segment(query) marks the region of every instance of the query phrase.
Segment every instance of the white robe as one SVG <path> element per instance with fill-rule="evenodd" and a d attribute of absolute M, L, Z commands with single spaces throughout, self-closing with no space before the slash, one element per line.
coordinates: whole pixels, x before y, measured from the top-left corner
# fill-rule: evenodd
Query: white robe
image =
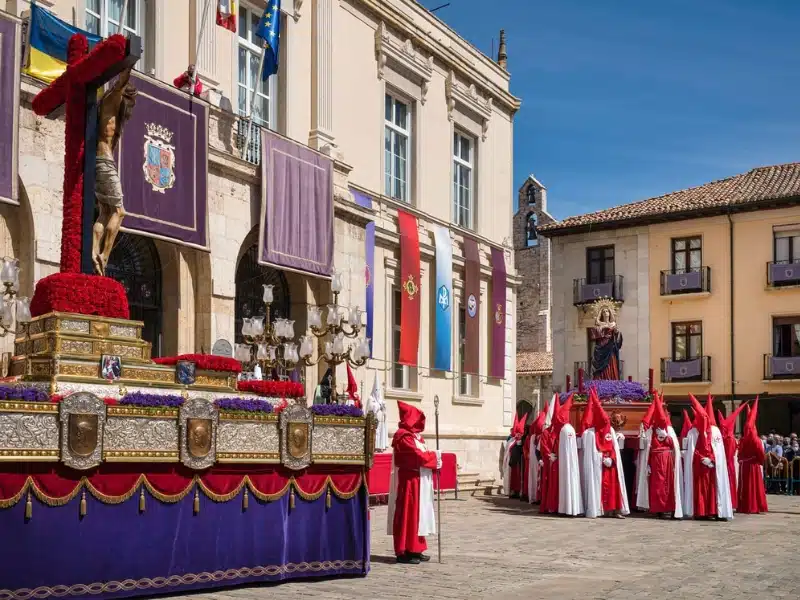
<path fill-rule="evenodd" d="M 510 457 L 510 451 L 513 439 L 504 441 L 501 449 L 502 453 L 501 471 L 503 487 L 503 493 L 506 497 L 510 495 L 510 467 L 509 463 Z"/>
<path fill-rule="evenodd" d="M 733 519 L 733 515 L 726 458 L 721 433 L 717 427 L 711 427 L 711 442 L 714 455 L 714 467 L 716 483 L 717 509 L 717 517 L 729 520 Z M 684 457 L 683 490 L 683 511 L 685 516 L 690 518 L 694 516 L 693 460 L 698 434 L 696 429 L 692 428 L 686 436 L 686 449 Z"/>
<path fill-rule="evenodd" d="M 583 514 L 583 505 L 580 481 L 580 471 L 575 430 L 571 425 L 567 424 L 561 428 L 559 439 L 558 458 L 559 486 L 559 494 L 558 513 L 573 516 Z"/>
<path fill-rule="evenodd" d="M 654 430 L 650 427 L 644 435 L 644 448 L 639 452 L 637 478 L 636 504 L 640 509 L 649 510 L 649 475 L 648 471 L 649 457 Z M 683 468 L 681 446 L 672 426 L 668 426 L 667 435 L 673 440 L 674 468 L 674 489 L 675 507 L 674 518 L 678 519 L 683 518 L 682 493 L 683 480 L 682 473 Z"/>
<path fill-rule="evenodd" d="M 436 529 L 434 505 L 434 494 L 432 469 L 420 468 L 419 509 L 418 531 L 417 536 L 424 537 L 436 533 Z M 397 498 L 397 469 L 394 463 L 394 456 L 392 456 L 390 491 L 388 503 L 387 534 L 393 536 L 393 525 L 395 509 Z M 419 434 L 414 434 L 415 443 L 418 449 L 423 452 L 428 451 L 426 446 L 420 439 Z"/>
<path fill-rule="evenodd" d="M 582 437 L 583 458 L 582 467 L 584 494 L 585 516 L 589 518 L 595 518 L 604 514 L 602 507 L 602 471 L 604 467 L 602 463 L 603 456 L 597 449 L 595 427 L 585 430 Z M 620 452 L 617 436 L 612 427 L 610 432 L 617 468 L 618 482 L 622 499 L 621 514 L 625 515 L 630 514 Z"/>
<path fill-rule="evenodd" d="M 531 435 L 529 441 L 529 454 L 528 477 L 528 495 L 529 503 L 531 504 L 535 503 L 539 477 L 539 464 L 536 454 L 539 436 Z"/>
<path fill-rule="evenodd" d="M 388 431 L 386 415 L 386 404 L 380 393 L 380 387 L 376 373 L 373 386 L 367 405 L 367 410 L 372 413 L 375 417 L 377 425 L 376 430 L 375 449 L 379 451 L 383 451 L 389 446 L 388 437 Z"/>

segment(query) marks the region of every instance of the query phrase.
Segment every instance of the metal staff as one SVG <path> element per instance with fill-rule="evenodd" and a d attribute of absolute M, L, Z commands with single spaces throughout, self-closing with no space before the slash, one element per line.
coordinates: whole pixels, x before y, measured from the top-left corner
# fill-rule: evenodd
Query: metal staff
<path fill-rule="evenodd" d="M 438 483 L 437 490 L 437 533 L 438 555 L 438 562 L 442 564 L 441 537 L 441 497 L 442 493 L 441 484 L 441 470 L 437 468 L 437 479 Z M 435 412 L 435 424 L 436 446 L 437 452 L 440 448 L 439 431 L 439 398 L 436 394 L 434 398 Z"/>

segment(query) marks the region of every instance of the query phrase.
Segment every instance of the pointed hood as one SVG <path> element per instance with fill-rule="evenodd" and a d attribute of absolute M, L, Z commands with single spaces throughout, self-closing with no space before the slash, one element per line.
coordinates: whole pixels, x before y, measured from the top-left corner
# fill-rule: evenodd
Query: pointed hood
<path fill-rule="evenodd" d="M 668 416 L 664 408 L 663 397 L 656 393 L 654 403 L 655 405 L 655 409 L 653 413 L 652 426 L 655 429 L 662 429 L 666 430 L 670 423 Z"/>
<path fill-rule="evenodd" d="M 654 413 L 656 405 L 656 400 L 658 397 L 658 392 L 654 391 L 652 400 L 642 420 L 642 427 L 645 432 L 652 427 Z"/>
<path fill-rule="evenodd" d="M 358 392 L 358 386 L 355 377 L 351 368 L 349 364 L 346 364 L 347 368 L 347 387 L 346 392 L 350 398 L 356 403 L 356 405 L 360 406 L 360 398 Z"/>
<path fill-rule="evenodd" d="M 596 393 L 594 388 L 589 388 L 589 392 L 585 408 L 579 426 L 579 430 L 576 432 L 579 437 L 587 430 L 594 427 L 594 410 L 593 408 L 595 395 Z"/>
<path fill-rule="evenodd" d="M 757 395 L 751 408 L 748 406 L 749 413 L 746 420 L 746 429 L 751 428 L 757 432 L 757 427 L 756 427 L 758 408 L 759 401 L 759 397 Z"/>
<path fill-rule="evenodd" d="M 680 438 L 683 439 L 686 437 L 691 428 L 692 422 L 686 409 L 683 409 L 683 422 L 680 434 Z"/>
<path fill-rule="evenodd" d="M 525 414 L 520 415 L 519 412 L 515 413 L 514 422 L 511 431 L 511 435 L 515 437 L 520 438 L 524 435 L 525 431 L 525 424 L 527 415 Z"/>
<path fill-rule="evenodd" d="M 425 427 L 425 416 L 423 412 L 414 406 L 398 400 L 399 418 L 398 428 L 414 433 L 420 433 L 424 431 Z"/>
<path fill-rule="evenodd" d="M 706 403 L 705 408 L 708 420 L 708 427 L 712 427 L 717 426 L 717 424 L 714 413 L 713 402 L 713 398 L 709 393 Z"/>
<path fill-rule="evenodd" d="M 543 432 L 547 413 L 547 407 L 544 408 L 537 416 L 535 420 L 531 424 L 529 427 L 529 431 L 531 435 L 539 435 Z"/>
<path fill-rule="evenodd" d="M 727 417 L 723 417 L 722 414 L 718 410 L 718 417 L 719 427 L 723 437 L 733 436 L 735 429 L 737 419 L 740 413 L 744 410 L 747 405 L 747 402 L 743 402 Z"/>
<path fill-rule="evenodd" d="M 564 403 L 557 406 L 555 408 L 552 419 L 552 425 L 553 429 L 556 433 L 560 432 L 561 428 L 565 425 L 569 423 L 569 417 L 570 411 L 573 405 L 573 393 L 569 393 Z"/>
<path fill-rule="evenodd" d="M 705 432 L 708 426 L 708 414 L 706 410 L 692 394 L 689 395 L 694 415 L 693 425 L 696 430 Z"/>
<path fill-rule="evenodd" d="M 547 407 L 547 411 L 544 425 L 545 429 L 550 427 L 552 425 L 552 421 L 555 409 L 559 403 L 559 394 L 555 393 L 550 403 Z"/>

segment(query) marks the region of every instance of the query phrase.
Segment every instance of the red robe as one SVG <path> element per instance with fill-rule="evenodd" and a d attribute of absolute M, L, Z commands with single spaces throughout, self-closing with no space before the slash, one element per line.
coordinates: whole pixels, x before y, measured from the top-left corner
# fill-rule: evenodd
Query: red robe
<path fill-rule="evenodd" d="M 558 455 L 558 435 L 551 428 L 543 432 L 540 439 L 540 452 L 543 463 L 540 472 L 540 513 L 557 513 L 559 501 L 559 477 L 558 460 L 550 462 L 550 454 Z"/>
<path fill-rule="evenodd" d="M 523 454 L 520 466 L 521 474 L 520 480 L 521 478 L 520 496 L 527 499 L 528 497 L 528 488 L 530 456 L 530 439 L 526 437 L 522 439 L 523 447 Z"/>
<path fill-rule="evenodd" d="M 185 72 L 180 75 L 174 79 L 174 85 L 179 89 L 188 88 L 184 91 L 187 91 L 191 88 L 191 79 L 189 75 Z M 196 96 L 200 96 L 203 90 L 203 85 L 199 78 L 195 74 L 194 95 Z"/>
<path fill-rule="evenodd" d="M 672 438 L 668 436 L 662 441 L 659 440 L 654 431 L 652 436 L 648 464 L 650 471 L 648 487 L 649 497 L 649 513 L 673 513 L 675 509 L 675 494 L 674 475 L 675 463 L 674 446 Z"/>
<path fill-rule="evenodd" d="M 765 453 L 763 445 L 756 432 L 746 432 L 739 444 L 739 453 L 740 471 L 738 489 L 738 512 L 746 514 L 764 513 L 768 511 L 763 475 L 763 467 L 765 460 Z"/>
<path fill-rule="evenodd" d="M 434 451 L 421 451 L 415 442 L 415 434 L 403 429 L 398 429 L 393 438 L 393 455 L 394 465 L 397 469 L 397 492 L 394 512 L 393 529 L 394 547 L 396 556 L 401 556 L 407 553 L 423 553 L 427 548 L 425 538 L 418 536 L 420 501 L 420 468 L 436 469 L 437 457 Z M 419 440 L 424 443 L 422 436 L 417 434 Z"/>
<path fill-rule="evenodd" d="M 602 506 L 604 513 L 622 510 L 623 506 L 621 489 L 619 483 L 618 469 L 615 452 L 603 452 L 603 458 L 609 458 L 613 461 L 611 467 L 602 466 L 602 479 L 601 484 L 602 488 L 601 495 Z"/>
<path fill-rule="evenodd" d="M 703 458 L 707 458 L 713 462 L 716 458 L 710 444 L 710 433 L 699 433 L 693 459 L 694 517 L 717 517 L 716 473 L 715 468 L 707 467 L 701 463 Z"/>

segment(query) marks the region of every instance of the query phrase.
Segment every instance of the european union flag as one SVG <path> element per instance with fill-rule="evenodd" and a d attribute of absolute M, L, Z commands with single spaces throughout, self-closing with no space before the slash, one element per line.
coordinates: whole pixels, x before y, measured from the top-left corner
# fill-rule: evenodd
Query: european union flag
<path fill-rule="evenodd" d="M 265 44 L 264 49 L 264 62 L 262 74 L 262 80 L 266 80 L 272 75 L 276 74 L 278 70 L 280 37 L 280 0 L 268 0 L 265 10 L 259 21 L 255 34 L 264 40 Z"/>

